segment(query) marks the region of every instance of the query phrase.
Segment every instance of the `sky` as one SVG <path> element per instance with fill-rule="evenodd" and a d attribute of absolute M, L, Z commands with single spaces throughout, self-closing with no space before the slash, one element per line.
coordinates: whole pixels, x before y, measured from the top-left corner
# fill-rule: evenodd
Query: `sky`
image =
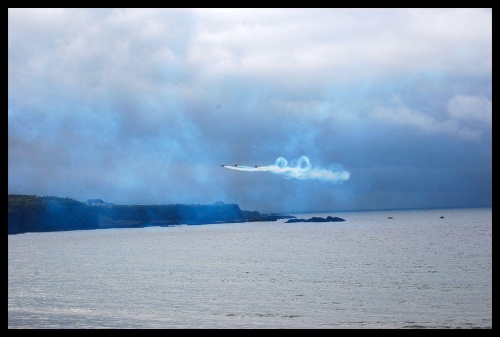
<path fill-rule="evenodd" d="M 492 9 L 469 8 L 415 9 L 212 9 L 40 8 L 9 8 L 8 13 L 8 193 L 68 197 L 83 201 L 94 197 L 116 204 L 210 204 L 219 201 L 238 204 L 242 210 L 282 213 L 419 208 L 480 207 L 492 205 Z"/>

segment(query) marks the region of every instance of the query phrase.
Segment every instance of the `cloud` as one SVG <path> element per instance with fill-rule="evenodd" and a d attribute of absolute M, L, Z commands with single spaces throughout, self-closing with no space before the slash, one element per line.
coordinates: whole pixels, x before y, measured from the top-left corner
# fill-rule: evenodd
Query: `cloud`
<path fill-rule="evenodd" d="M 488 9 L 106 9 L 32 9 L 21 8 L 8 10 L 8 135 L 9 193 L 71 196 L 78 199 L 99 198 L 116 203 L 211 202 L 221 200 L 240 203 L 242 207 L 266 211 L 285 209 L 371 208 L 371 204 L 411 206 L 418 196 L 421 205 L 427 196 L 437 206 L 440 191 L 433 189 L 454 168 L 486 187 L 491 180 L 492 48 L 492 10 Z M 321 180 L 279 179 L 271 175 L 228 173 L 219 166 L 225 163 L 269 164 L 278 157 L 295 158 L 305 154 L 316 167 L 332 170 L 331 163 L 341 163 L 352 173 L 349 179 L 328 189 Z M 453 187 L 463 206 L 487 198 L 460 180 L 460 174 L 452 175 L 442 186 Z M 391 175 L 381 168 L 388 165 L 414 179 L 428 179 L 430 185 L 402 184 L 402 178 L 390 185 Z M 434 176 L 420 174 L 426 164 L 436 171 Z M 386 202 L 378 201 L 386 187 Z"/>
<path fill-rule="evenodd" d="M 256 10 L 260 14 L 255 16 L 255 10 L 233 9 L 225 11 L 211 10 L 198 12 L 202 20 L 189 53 L 190 61 L 200 65 L 200 69 L 211 76 L 230 76 L 235 74 L 263 78 L 274 81 L 282 85 L 291 80 L 310 85 L 319 81 L 320 83 L 357 81 L 361 78 L 376 76 L 401 76 L 429 69 L 448 72 L 479 71 L 484 73 L 491 71 L 491 11 L 479 9 L 472 10 L 458 9 L 287 9 Z"/>
<path fill-rule="evenodd" d="M 467 122 L 471 120 L 475 121 L 479 120 L 485 123 L 491 123 L 491 101 L 483 97 L 457 95 L 447 102 L 447 115 L 444 117 L 433 111 L 414 111 L 403 103 L 399 97 L 393 97 L 390 106 L 378 106 L 374 107 L 371 117 L 377 120 L 382 120 L 389 123 L 397 125 L 410 127 L 418 131 L 433 133 L 444 133 L 453 135 L 470 140 L 479 140 L 483 132 L 480 127 L 469 126 Z"/>
<path fill-rule="evenodd" d="M 448 101 L 447 107 L 450 117 L 462 121 L 466 122 L 470 121 L 484 123 L 489 126 L 492 122 L 492 102 L 484 96 L 470 95 L 456 95 Z"/>

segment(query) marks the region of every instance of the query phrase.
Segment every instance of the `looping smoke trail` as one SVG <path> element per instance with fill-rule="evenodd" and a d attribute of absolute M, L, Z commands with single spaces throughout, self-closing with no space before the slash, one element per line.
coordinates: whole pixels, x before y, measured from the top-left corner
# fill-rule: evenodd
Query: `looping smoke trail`
<path fill-rule="evenodd" d="M 333 182 L 344 181 L 349 179 L 350 173 L 342 169 L 335 171 L 318 168 L 313 168 L 307 156 L 301 156 L 297 161 L 297 163 L 295 167 L 288 166 L 288 161 L 282 157 L 278 157 L 274 165 L 250 167 L 252 166 L 229 166 L 223 165 L 224 168 L 240 171 L 251 172 L 268 172 L 282 175 L 287 178 L 306 179 L 312 179 L 325 180 Z"/>

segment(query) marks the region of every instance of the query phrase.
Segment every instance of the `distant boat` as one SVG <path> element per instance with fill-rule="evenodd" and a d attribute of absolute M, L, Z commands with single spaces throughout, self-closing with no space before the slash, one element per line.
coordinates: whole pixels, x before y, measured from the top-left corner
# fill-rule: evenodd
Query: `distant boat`
<path fill-rule="evenodd" d="M 388 219 L 393 219 L 393 217 L 389 216 Z"/>
<path fill-rule="evenodd" d="M 440 216 L 440 218 L 444 218 L 444 216 Z"/>

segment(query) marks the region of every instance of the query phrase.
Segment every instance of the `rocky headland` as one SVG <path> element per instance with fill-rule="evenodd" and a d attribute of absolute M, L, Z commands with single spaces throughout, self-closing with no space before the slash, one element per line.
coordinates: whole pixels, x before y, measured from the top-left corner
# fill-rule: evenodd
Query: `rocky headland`
<path fill-rule="evenodd" d="M 116 205 L 97 199 L 90 199 L 85 202 L 78 201 L 74 199 L 49 196 L 42 197 L 33 195 L 8 195 L 8 234 L 16 234 L 30 232 L 41 232 L 117 228 L 136 228 L 154 226 L 200 225 L 204 224 L 267 221 L 275 221 L 286 218 L 294 218 L 293 216 L 276 214 L 262 214 L 257 211 L 249 211 L 241 210 L 237 204 L 217 202 L 213 204 L 179 204 L 157 205 Z"/>

